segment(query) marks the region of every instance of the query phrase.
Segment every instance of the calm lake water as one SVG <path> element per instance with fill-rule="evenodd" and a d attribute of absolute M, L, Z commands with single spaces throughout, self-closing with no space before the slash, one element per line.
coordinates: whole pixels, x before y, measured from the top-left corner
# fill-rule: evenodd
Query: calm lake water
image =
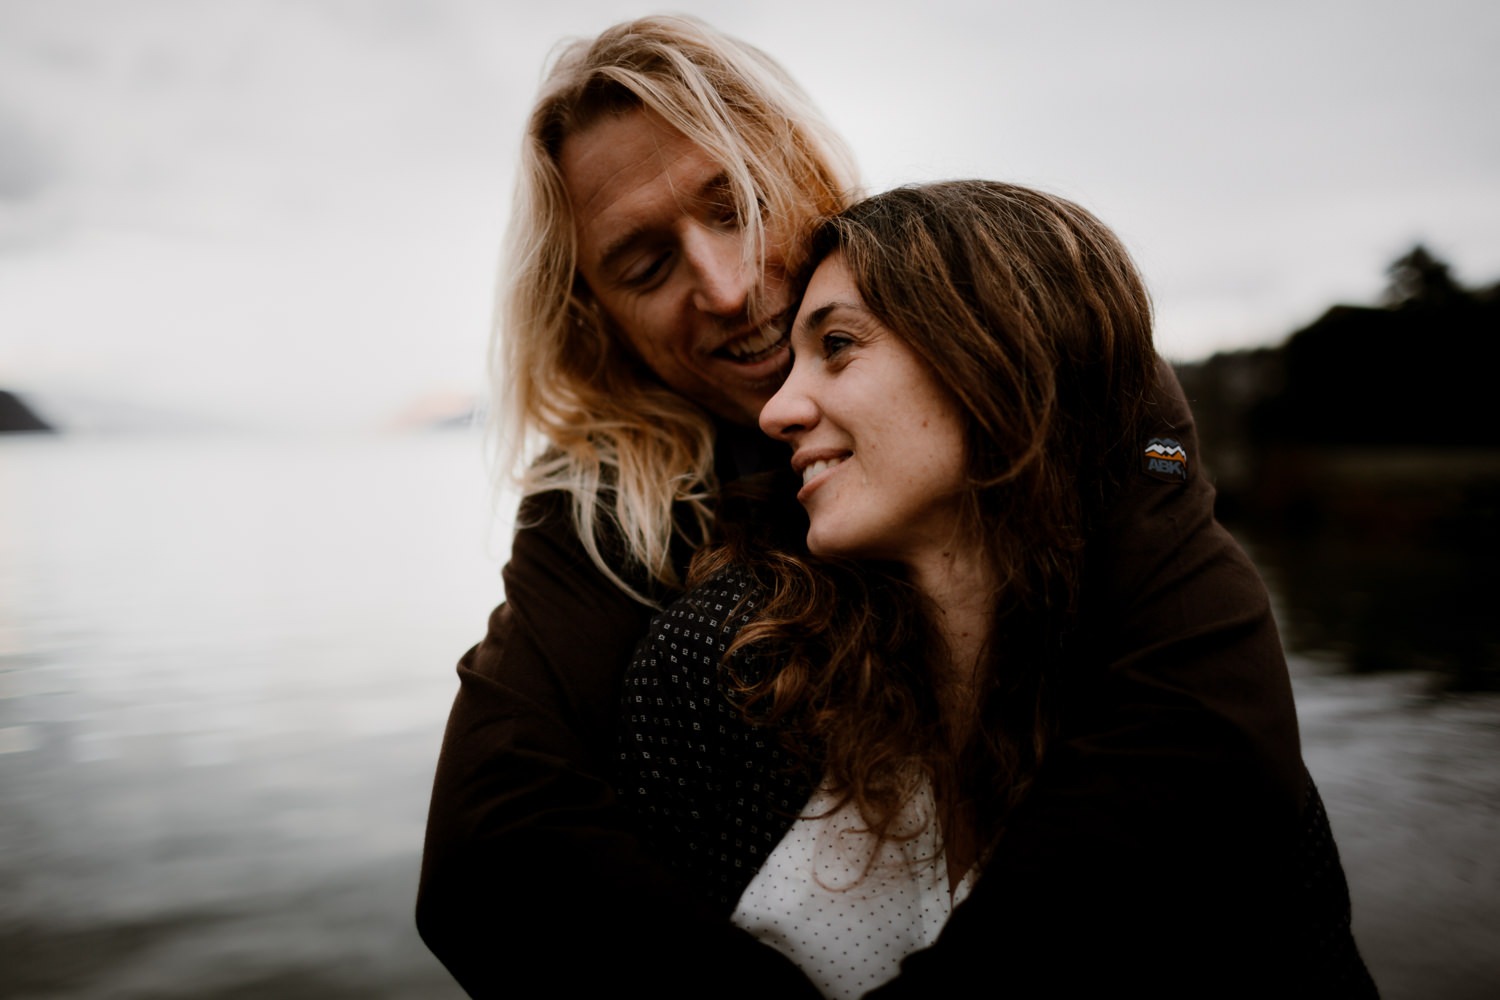
<path fill-rule="evenodd" d="M 427 794 L 460 653 L 478 638 L 498 592 L 505 530 L 492 531 L 476 439 L 458 434 L 300 440 L 252 437 L 0 439 L 0 996 L 18 998 L 175 997 L 456 997 L 462 995 L 417 939 L 411 920 Z M 1292 656 L 1307 757 L 1328 804 L 1355 896 L 1356 935 L 1386 997 L 1493 997 L 1500 979 L 1500 695 L 1457 693 L 1417 669 L 1350 674 L 1363 659 L 1331 622 L 1332 637 Z M 1283 583 L 1298 570 L 1263 541 L 1252 547 L 1264 561 L 1291 636 L 1330 613 Z M 1445 645 L 1395 665 L 1442 665 Z M 1335 584 L 1310 587 L 1326 602 Z"/>

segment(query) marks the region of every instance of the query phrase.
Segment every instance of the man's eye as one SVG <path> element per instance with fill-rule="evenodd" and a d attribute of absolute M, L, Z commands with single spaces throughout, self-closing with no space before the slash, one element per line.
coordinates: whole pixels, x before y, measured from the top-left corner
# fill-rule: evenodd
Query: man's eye
<path fill-rule="evenodd" d="M 714 206 L 713 219 L 715 224 L 726 229 L 740 229 L 743 224 L 738 210 L 733 201 L 727 201 Z"/>
<path fill-rule="evenodd" d="M 643 258 L 623 273 L 621 277 L 622 283 L 628 286 L 637 287 L 649 285 L 664 273 L 670 259 L 670 253 L 661 253 Z"/>

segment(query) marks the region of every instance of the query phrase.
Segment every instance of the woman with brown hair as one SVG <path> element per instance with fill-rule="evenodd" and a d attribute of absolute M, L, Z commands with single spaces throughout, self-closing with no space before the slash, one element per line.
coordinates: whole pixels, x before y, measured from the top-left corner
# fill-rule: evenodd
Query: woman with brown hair
<path fill-rule="evenodd" d="M 1172 511 L 1172 491 L 1194 487 L 1173 463 L 1195 461 L 1191 426 L 1160 429 L 1164 378 L 1152 345 L 1149 298 L 1120 242 L 1090 214 L 1065 200 L 1011 185 L 973 180 L 902 189 L 868 199 L 823 222 L 813 235 L 788 380 L 760 413 L 763 431 L 789 444 L 806 533 L 762 532 L 699 554 L 691 591 L 657 617 L 626 678 L 620 787 L 657 849 L 738 924 L 789 954 L 827 996 L 906 995 L 907 984 L 1023 996 L 1140 986 L 1157 995 L 1373 995 L 1349 931 L 1347 890 L 1321 805 L 1301 760 L 1289 681 L 1264 592 L 1242 552 L 1210 517 L 1191 522 L 1121 509 L 1120 497 Z M 1170 623 L 1141 620 L 1132 601 L 1176 610 Z M 741 515 L 722 524 L 796 524 L 783 514 Z M 1114 607 L 1089 603 L 1094 594 L 1125 595 Z"/>

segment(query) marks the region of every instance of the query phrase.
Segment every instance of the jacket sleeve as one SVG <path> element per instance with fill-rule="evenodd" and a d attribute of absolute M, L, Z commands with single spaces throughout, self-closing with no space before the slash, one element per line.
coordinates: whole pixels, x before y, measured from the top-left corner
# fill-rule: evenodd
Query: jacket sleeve
<path fill-rule="evenodd" d="M 968 994 L 1019 997 L 1115 993 L 1129 983 L 1157 996 L 1354 995 L 1318 982 L 1317 934 L 1327 932 L 1352 960 L 1350 982 L 1368 982 L 1349 937 L 1347 892 L 1320 929 L 1299 924 L 1298 874 L 1310 786 L 1301 758 L 1289 679 L 1265 588 L 1246 556 L 1213 517 L 1213 490 L 1197 466 L 1196 437 L 1188 407 L 1170 370 L 1163 365 L 1147 439 L 1133 443 L 1120 495 L 1090 546 L 1083 604 L 1085 631 L 1064 730 L 1041 767 L 1027 800 L 1012 818 L 969 899 L 959 906 L 935 946 L 907 958 L 900 976 L 871 995 L 882 999 L 942 995 L 967 983 Z M 1183 448 L 1183 476 L 1149 462 L 1174 444 Z"/>
<path fill-rule="evenodd" d="M 460 688 L 451 713 L 435 777 L 417 906 L 417 924 L 425 942 L 473 997 L 528 996 L 543 988 L 561 995 L 604 995 L 636 980 L 654 996 L 697 996 L 718 989 L 724 969 L 735 969 L 726 996 L 815 996 L 802 974 L 785 958 L 713 914 L 673 874 L 646 855 L 608 781 L 619 714 L 621 675 L 652 613 L 620 591 L 592 565 L 573 531 L 564 498 L 550 494 L 524 503 L 510 562 L 503 572 L 508 602 L 494 611 L 486 638 L 458 663 Z"/>

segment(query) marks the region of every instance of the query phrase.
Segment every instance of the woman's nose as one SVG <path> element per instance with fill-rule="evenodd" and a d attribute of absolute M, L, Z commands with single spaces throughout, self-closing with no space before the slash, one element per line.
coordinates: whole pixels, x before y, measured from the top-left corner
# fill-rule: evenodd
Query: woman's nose
<path fill-rule="evenodd" d="M 759 423 L 762 431 L 770 437 L 794 444 L 800 435 L 815 426 L 819 418 L 819 412 L 815 402 L 803 389 L 795 364 L 785 384 L 767 401 L 760 414 Z"/>

